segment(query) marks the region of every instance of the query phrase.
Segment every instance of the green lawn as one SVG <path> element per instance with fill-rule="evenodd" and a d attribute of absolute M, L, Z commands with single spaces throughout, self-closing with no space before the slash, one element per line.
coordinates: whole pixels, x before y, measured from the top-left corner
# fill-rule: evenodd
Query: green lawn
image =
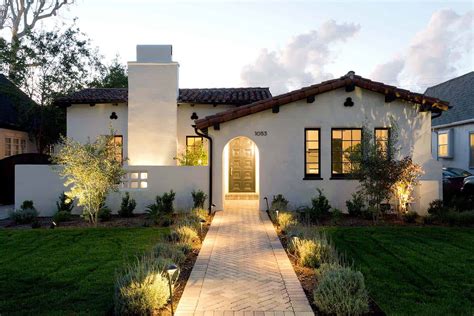
<path fill-rule="evenodd" d="M 152 247 L 167 230 L 150 228 L 86 228 L 84 229 L 25 230 L 0 230 L 0 315 L 20 314 L 77 315 L 104 315 L 113 305 L 113 289 L 115 270 L 123 266 L 124 262 Z"/>
<path fill-rule="evenodd" d="M 363 273 L 371 295 L 381 308 L 389 315 L 474 315 L 474 229 L 464 228 L 422 227 L 376 227 L 374 228 L 332 228 L 328 230 L 339 251 L 345 253 L 354 260 L 355 264 Z"/>

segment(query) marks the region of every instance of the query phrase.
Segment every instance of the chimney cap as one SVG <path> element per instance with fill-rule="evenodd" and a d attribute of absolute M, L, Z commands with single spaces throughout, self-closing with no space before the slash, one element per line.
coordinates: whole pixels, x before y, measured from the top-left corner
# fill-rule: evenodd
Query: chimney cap
<path fill-rule="evenodd" d="M 137 45 L 136 48 L 137 58 L 137 62 L 146 63 L 172 63 L 172 45 Z"/>

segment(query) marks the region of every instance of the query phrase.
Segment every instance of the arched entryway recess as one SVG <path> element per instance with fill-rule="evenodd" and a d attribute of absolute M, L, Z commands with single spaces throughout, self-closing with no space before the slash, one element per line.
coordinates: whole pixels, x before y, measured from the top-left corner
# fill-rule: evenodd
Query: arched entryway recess
<path fill-rule="evenodd" d="M 222 180 L 223 190 L 224 209 L 259 209 L 259 179 L 259 151 L 257 146 L 254 141 L 247 137 L 243 136 L 239 136 L 232 139 L 226 144 L 223 150 L 223 176 Z"/>

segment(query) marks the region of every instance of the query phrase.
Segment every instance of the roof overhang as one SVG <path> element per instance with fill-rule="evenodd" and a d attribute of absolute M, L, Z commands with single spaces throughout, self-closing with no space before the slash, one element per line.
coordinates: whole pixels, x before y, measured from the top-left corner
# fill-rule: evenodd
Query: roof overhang
<path fill-rule="evenodd" d="M 348 74 L 340 78 L 322 82 L 318 84 L 296 90 L 267 99 L 212 115 L 196 121 L 196 128 L 203 129 L 249 115 L 305 99 L 312 98 L 319 94 L 346 87 L 346 91 L 352 91 L 357 85 L 357 87 L 385 95 L 386 102 L 390 102 L 397 99 L 403 100 L 420 105 L 420 111 L 442 112 L 448 110 L 450 107 L 448 102 L 421 94 L 402 89 L 379 82 L 369 80 L 357 75 L 350 71 Z"/>

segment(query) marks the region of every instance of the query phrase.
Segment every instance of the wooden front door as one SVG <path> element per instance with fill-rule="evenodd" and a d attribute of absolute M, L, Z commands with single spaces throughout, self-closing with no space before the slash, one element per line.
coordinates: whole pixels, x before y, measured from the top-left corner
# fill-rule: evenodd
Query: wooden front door
<path fill-rule="evenodd" d="M 231 141 L 229 145 L 229 192 L 255 192 L 255 144 L 249 139 L 245 137 L 238 137 Z"/>

